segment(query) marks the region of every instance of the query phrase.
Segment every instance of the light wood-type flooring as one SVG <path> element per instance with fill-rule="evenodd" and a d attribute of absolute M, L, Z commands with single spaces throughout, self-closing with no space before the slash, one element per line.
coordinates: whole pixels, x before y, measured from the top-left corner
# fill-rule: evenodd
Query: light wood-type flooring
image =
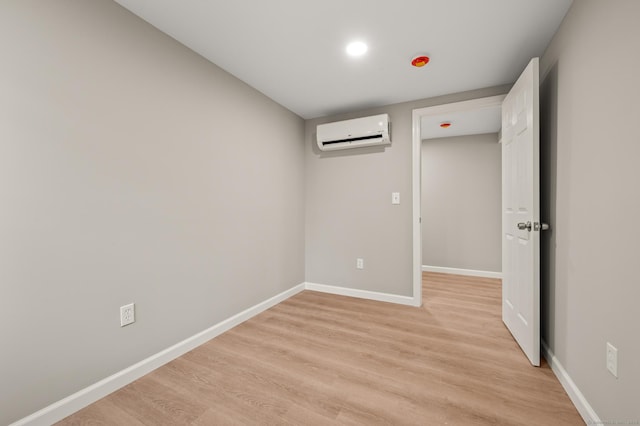
<path fill-rule="evenodd" d="M 211 425 L 266 424 L 317 425 L 327 424 L 376 425 L 573 425 L 584 424 L 568 397 L 546 363 L 540 368 L 532 367 L 501 321 L 501 293 L 499 280 L 430 273 L 423 275 L 424 307 L 418 308 L 305 291 L 268 310 L 62 421 L 60 425 Z"/>

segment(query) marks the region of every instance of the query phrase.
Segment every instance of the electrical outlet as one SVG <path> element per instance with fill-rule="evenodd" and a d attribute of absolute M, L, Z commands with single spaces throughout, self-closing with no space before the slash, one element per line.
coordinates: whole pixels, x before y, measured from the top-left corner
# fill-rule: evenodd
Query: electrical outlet
<path fill-rule="evenodd" d="M 356 268 L 359 269 L 364 269 L 364 262 L 362 258 L 357 258 L 356 263 Z"/>
<path fill-rule="evenodd" d="M 607 342 L 606 347 L 606 364 L 607 368 L 611 374 L 617 378 L 618 376 L 617 366 L 618 362 L 618 352 L 617 348 L 612 345 L 611 343 Z"/>
<path fill-rule="evenodd" d="M 120 316 L 121 328 L 132 323 L 135 322 L 135 303 L 130 304 L 126 305 L 120 307 Z"/>

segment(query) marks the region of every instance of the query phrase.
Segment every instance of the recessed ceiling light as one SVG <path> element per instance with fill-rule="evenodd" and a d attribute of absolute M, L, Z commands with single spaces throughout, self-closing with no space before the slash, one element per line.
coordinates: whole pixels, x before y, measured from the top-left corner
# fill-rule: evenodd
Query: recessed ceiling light
<path fill-rule="evenodd" d="M 347 53 L 351 56 L 360 56 L 364 55 L 367 51 L 368 50 L 368 46 L 364 43 L 360 41 L 356 41 L 347 45 L 346 50 Z"/>

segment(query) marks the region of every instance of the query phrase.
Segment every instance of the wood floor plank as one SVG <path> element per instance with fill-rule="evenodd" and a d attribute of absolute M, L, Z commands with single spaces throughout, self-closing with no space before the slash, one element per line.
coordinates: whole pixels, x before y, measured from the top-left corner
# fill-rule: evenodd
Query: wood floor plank
<path fill-rule="evenodd" d="M 59 425 L 114 424 L 148 425 L 289 424 L 295 425 L 364 424 L 415 425 L 435 424 L 476 425 L 529 425 L 534 424 L 579 425 L 584 423 L 545 361 L 540 368 L 532 367 L 501 321 L 501 280 L 424 272 L 423 277 L 423 306 L 418 308 L 315 292 L 304 291 L 210 341 L 120 390 L 63 420 Z"/>
<path fill-rule="evenodd" d="M 122 425 L 139 426 L 145 425 L 139 421 L 135 417 L 131 416 L 108 397 L 102 399 L 99 404 L 92 404 L 66 420 L 65 424 L 72 426 L 86 425 L 103 426 L 118 426 Z"/>

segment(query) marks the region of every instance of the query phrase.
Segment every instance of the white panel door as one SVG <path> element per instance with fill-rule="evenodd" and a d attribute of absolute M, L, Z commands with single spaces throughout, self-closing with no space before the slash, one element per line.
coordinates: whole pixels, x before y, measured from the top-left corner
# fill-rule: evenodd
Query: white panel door
<path fill-rule="evenodd" d="M 540 293 L 540 243 L 539 174 L 539 67 L 538 58 L 533 58 L 502 103 L 502 178 L 503 212 L 502 216 L 503 246 L 503 264 L 502 311 L 503 321 L 532 364 L 536 366 L 540 365 L 540 334 L 539 315 Z"/>

